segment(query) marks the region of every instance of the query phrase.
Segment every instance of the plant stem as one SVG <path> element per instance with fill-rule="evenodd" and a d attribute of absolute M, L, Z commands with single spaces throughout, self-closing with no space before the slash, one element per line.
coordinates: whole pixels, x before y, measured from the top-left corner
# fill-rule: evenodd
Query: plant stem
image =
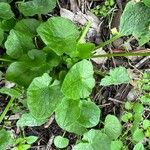
<path fill-rule="evenodd" d="M 139 53 L 128 52 L 126 53 L 114 53 L 110 54 L 98 55 L 93 55 L 92 58 L 105 57 L 123 57 L 136 56 L 150 56 L 150 52 L 146 53 L 141 53 L 143 52 Z"/>
<path fill-rule="evenodd" d="M 12 106 L 13 102 L 15 99 L 16 98 L 12 97 L 11 98 L 4 110 L 0 117 L 0 124 L 2 122 L 10 107 Z"/>
<path fill-rule="evenodd" d="M 12 62 L 12 60 L 1 58 L 0 57 L 0 61 L 8 62 Z"/>
<path fill-rule="evenodd" d="M 39 21 L 42 21 L 42 15 L 40 14 L 38 14 L 38 17 Z"/>
<path fill-rule="evenodd" d="M 116 35 L 110 39 L 106 41 L 101 43 L 97 46 L 95 47 L 95 51 L 96 50 L 105 46 L 113 42 L 122 36 L 119 34 L 118 34 Z"/>
<path fill-rule="evenodd" d="M 65 130 L 62 136 L 63 138 L 65 136 L 66 132 Z"/>
<path fill-rule="evenodd" d="M 87 32 L 88 32 L 90 27 L 92 23 L 91 21 L 88 21 L 87 25 L 85 27 L 79 40 L 78 43 L 85 43 L 85 39 Z"/>

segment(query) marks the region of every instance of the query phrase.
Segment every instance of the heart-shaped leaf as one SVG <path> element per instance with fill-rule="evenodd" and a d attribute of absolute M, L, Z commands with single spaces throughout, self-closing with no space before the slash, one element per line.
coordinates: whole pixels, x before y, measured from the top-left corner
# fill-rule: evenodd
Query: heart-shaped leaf
<path fill-rule="evenodd" d="M 70 69 L 63 82 L 62 89 L 63 94 L 67 97 L 73 99 L 77 99 L 84 98 L 88 97 L 91 93 L 93 88 L 95 85 L 95 81 L 93 75 L 94 74 L 93 67 L 91 62 L 86 60 L 83 60 L 77 63 Z"/>
<path fill-rule="evenodd" d="M 52 82 L 52 78 L 46 73 L 40 77 L 34 78 L 34 79 L 30 85 L 27 91 L 27 101 L 28 107 L 29 109 L 31 114 L 37 119 L 45 119 L 51 116 L 60 103 L 63 97 L 62 93 L 60 91 L 60 86 L 58 81 L 56 81 Z"/>

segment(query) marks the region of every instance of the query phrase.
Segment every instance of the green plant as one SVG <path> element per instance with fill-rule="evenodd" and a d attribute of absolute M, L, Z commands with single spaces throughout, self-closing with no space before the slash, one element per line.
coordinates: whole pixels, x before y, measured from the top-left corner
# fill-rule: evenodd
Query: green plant
<path fill-rule="evenodd" d="M 113 85 L 117 85 L 125 83 L 129 83 L 130 80 L 129 75 L 126 68 L 122 67 L 117 67 L 119 68 L 116 68 L 112 70 L 110 70 L 109 75 L 109 76 L 106 75 L 101 81 L 100 85 L 106 86 Z M 119 73 L 119 77 L 118 75 Z"/>
<path fill-rule="evenodd" d="M 104 4 L 102 5 L 97 5 L 93 10 L 92 8 L 92 12 L 98 16 L 106 17 L 110 12 L 109 11 L 111 10 L 115 3 L 114 0 L 105 0 Z"/>
<path fill-rule="evenodd" d="M 143 0 L 144 4 L 149 7 L 150 7 L 150 3 L 149 0 Z"/>
<path fill-rule="evenodd" d="M 64 148 L 68 146 L 69 142 L 69 140 L 68 139 L 61 136 L 56 136 L 54 140 L 54 143 L 56 147 L 60 148 Z"/>
<path fill-rule="evenodd" d="M 14 148 L 11 149 L 13 150 L 27 150 L 31 147 L 31 143 L 32 144 L 39 138 L 35 136 L 27 136 L 29 137 L 17 138 L 14 142 L 14 146 L 15 144 Z"/>
<path fill-rule="evenodd" d="M 146 143 L 149 142 L 150 134 L 150 120 L 146 119 L 147 118 L 144 114 L 144 110 L 148 107 L 147 106 L 149 107 L 150 103 L 150 98 L 146 96 L 149 95 L 150 86 L 149 89 L 147 85 L 148 83 L 149 85 L 150 77 L 148 72 L 145 72 L 142 77 L 142 79 L 138 82 L 139 86 L 139 90 L 143 92 L 143 96 L 142 94 L 140 98 L 138 98 L 136 102 L 126 102 L 124 107 L 125 107 L 126 110 L 124 112 L 121 118 L 122 122 L 123 122 L 123 126 L 127 126 L 127 128 L 124 132 L 123 136 L 122 137 L 122 141 L 125 141 L 127 137 L 131 137 L 130 142 L 135 144 L 134 149 L 144 149 L 144 144 L 146 149 L 150 148 L 149 147 L 149 143 L 146 147 Z M 146 88 L 142 88 L 146 86 L 148 88 L 144 89 Z"/>
<path fill-rule="evenodd" d="M 1 138 L 0 143 L 0 149 L 2 150 L 6 150 L 13 142 L 12 137 L 12 133 L 8 131 L 4 130 L 6 129 L 1 129 L 0 132 L 0 140 Z"/>
<path fill-rule="evenodd" d="M 126 6 L 121 18 L 120 25 L 120 33 L 123 35 L 131 35 L 135 36 L 138 40 L 140 45 L 143 45 L 149 41 L 150 37 L 149 27 L 150 15 L 150 8 L 146 6 L 143 2 L 139 2 L 131 1 Z M 142 21 L 138 21 L 141 19 L 142 17 Z"/>
<path fill-rule="evenodd" d="M 113 145 L 115 144 L 115 147 L 117 143 L 115 143 L 113 142 L 121 135 L 122 129 L 121 125 L 119 121 L 116 116 L 111 115 L 107 115 L 105 119 L 105 124 L 104 128 L 100 130 L 96 130 L 92 129 L 84 134 L 82 140 L 72 149 L 75 150 L 82 150 L 86 148 L 86 149 L 91 150 L 89 149 L 97 150 L 98 148 L 101 149 L 110 150 Z M 111 149 L 113 150 L 113 148 Z M 120 143 L 119 144 L 120 146 Z M 121 147 L 122 149 L 122 146 Z"/>
<path fill-rule="evenodd" d="M 91 97 L 92 91 L 95 85 L 94 72 L 94 68 L 89 58 L 120 56 L 148 56 L 150 53 L 131 53 L 133 52 L 99 55 L 94 55 L 95 50 L 99 48 L 104 47 L 123 35 L 129 35 L 131 34 L 143 41 L 143 38 L 147 37 L 146 42 L 149 38 L 149 31 L 146 25 L 150 18 L 149 14 L 150 10 L 143 2 L 128 2 L 121 20 L 120 32 L 109 40 L 97 46 L 94 43 L 86 42 L 85 38 L 91 23 L 90 21 L 84 28 L 79 30 L 75 24 L 69 20 L 61 17 L 52 17 L 44 22 L 42 17 L 42 15 L 54 10 L 53 9 L 56 5 L 56 1 L 42 0 L 38 1 L 35 0 L 31 1 L 21 1 L 15 3 L 17 13 L 19 10 L 19 18 L 15 11 L 11 10 L 11 3 L 15 2 L 9 1 L 0 2 L 0 43 L 2 48 L 6 49 L 6 53 L 0 59 L 3 63 L 1 64 L 8 66 L 5 77 L 8 80 L 15 83 L 16 87 L 14 89 L 2 88 L 0 89 L 0 93 L 8 95 L 10 99 L 6 107 L 0 117 L 0 122 L 2 124 L 8 111 L 13 106 L 14 100 L 19 101 L 24 100 L 26 104 L 26 111 L 17 122 L 17 126 L 23 129 L 25 126 L 39 126 L 44 124 L 52 114 L 55 114 L 55 119 L 58 125 L 65 131 L 77 134 L 83 136 L 78 142 L 73 149 L 78 150 L 83 149 L 96 150 L 99 148 L 106 150 L 115 150 L 115 146 L 119 149 L 127 149 L 125 138 L 128 132 L 126 132 L 122 135 L 124 129 L 119 120 L 116 116 L 108 114 L 105 118 L 105 121 L 101 120 L 101 108 L 95 104 Z M 126 123 L 133 121 L 132 126 L 133 127 L 128 129 L 133 133 L 133 144 L 135 148 L 144 147 L 142 143 L 143 139 L 149 137 L 149 121 L 145 119 L 143 122 L 143 127 L 140 126 L 142 119 L 142 115 L 145 105 L 149 104 L 149 93 L 145 92 L 149 90 L 149 79 L 147 80 L 148 75 L 146 74 L 143 79 L 141 86 L 145 93 L 143 95 L 138 102 L 133 105 L 129 103 L 125 106 L 127 110 L 121 120 Z M 22 137 L 17 139 L 13 139 L 8 131 L 1 129 L 0 134 L 1 139 L 0 148 L 2 150 L 14 145 L 10 140 L 15 140 L 15 147 L 12 149 L 28 149 L 32 143 L 36 141 L 38 137 Z M 124 83 L 129 83 L 130 79 L 126 68 L 122 67 L 117 67 L 109 72 L 101 81 L 99 85 L 103 86 L 116 85 Z M 62 136 L 60 136 L 55 138 L 54 143 L 59 148 L 65 148 L 68 144 L 68 140 Z M 137 23 L 133 22 L 133 18 L 143 17 L 143 14 L 147 17 L 144 23 Z M 98 125 L 102 125 L 105 126 L 97 130 L 91 128 L 95 127 Z M 139 14 L 137 7 L 147 11 Z M 137 14 L 128 14 L 134 10 Z"/>

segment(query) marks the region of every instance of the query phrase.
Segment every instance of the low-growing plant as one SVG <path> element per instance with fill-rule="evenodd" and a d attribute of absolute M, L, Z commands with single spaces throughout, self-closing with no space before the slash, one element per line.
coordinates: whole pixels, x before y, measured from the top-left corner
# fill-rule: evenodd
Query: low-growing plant
<path fill-rule="evenodd" d="M 15 101 L 23 101 L 26 112 L 22 113 L 20 118 L 17 122 L 17 127 L 23 128 L 27 126 L 40 126 L 47 122 L 48 118 L 55 114 L 56 123 L 65 131 L 77 134 L 83 136 L 76 144 L 73 149 L 76 150 L 87 149 L 100 150 L 98 149 L 111 150 L 115 150 L 128 149 L 123 133 L 124 129 L 119 120 L 116 116 L 108 114 L 103 122 L 101 119 L 101 111 L 100 107 L 96 105 L 90 96 L 95 85 L 94 72 L 93 66 L 90 60 L 92 58 L 101 57 L 124 56 L 148 56 L 150 53 L 131 53 L 133 52 L 99 55 L 95 55 L 95 51 L 99 48 L 107 45 L 118 38 L 124 35 L 132 35 L 139 39 L 140 44 L 146 43 L 149 39 L 149 32 L 148 25 L 150 18 L 149 14 L 150 8 L 145 6 L 143 2 L 129 2 L 126 7 L 121 19 L 120 32 L 111 39 L 97 46 L 95 44 L 85 41 L 86 34 L 89 28 L 90 22 L 84 28 L 79 30 L 75 24 L 69 20 L 61 17 L 52 17 L 45 21 L 43 15 L 54 10 L 56 4 L 56 0 L 51 1 L 47 0 L 34 0 L 32 1 L 20 1 L 16 2 L 10 1 L 6 1 L 0 2 L 0 43 L 2 48 L 6 49 L 6 53 L 0 59 L 3 65 L 8 65 L 5 77 L 8 81 L 14 82 L 17 86 L 13 89 L 1 88 L 0 93 L 7 95 L 9 101 L 6 107 L 0 117 L 0 123 L 4 123 L 5 116 Z M 126 108 L 131 108 L 122 117 L 122 121 L 127 123 L 131 120 L 134 122 L 131 130 L 133 134 L 133 144 L 136 150 L 140 147 L 144 149 L 143 140 L 145 139 L 145 135 L 149 137 L 149 121 L 145 119 L 142 129 L 139 125 L 140 124 L 145 101 L 149 101 L 149 97 L 144 94 L 132 108 L 132 104 L 126 104 Z M 15 140 L 14 146 L 12 133 L 2 128 L 0 131 L 0 149 L 4 150 L 13 145 L 15 150 L 22 146 L 24 150 L 29 148 L 31 144 L 38 139 L 35 137 L 22 137 Z M 130 79 L 126 68 L 122 67 L 117 67 L 109 72 L 100 82 L 100 86 L 116 85 L 125 83 L 129 83 Z M 53 143 L 59 148 L 63 148 L 67 146 L 69 142 L 64 136 L 57 136 Z M 136 20 L 143 15 L 145 16 L 143 22 L 137 21 L 133 21 L 133 17 Z M 103 123 L 103 127 L 97 130 L 92 128 Z M 149 82 L 145 82 L 146 78 L 143 78 L 145 88 L 149 86 Z M 15 4 L 15 8 L 11 8 L 11 3 Z M 141 9 L 143 13 L 139 12 Z"/>
<path fill-rule="evenodd" d="M 32 143 L 33 145 L 34 141 L 35 143 L 38 138 L 39 137 L 34 136 L 27 136 L 29 137 L 24 137 L 20 138 L 22 137 L 16 139 L 15 141 L 14 139 L 14 144 L 15 146 L 11 149 L 14 150 L 28 150 L 31 146 Z"/>
<path fill-rule="evenodd" d="M 115 1 L 113 0 L 105 0 L 104 4 L 100 5 L 98 5 L 93 9 L 92 10 L 93 13 L 98 16 L 105 17 L 110 14 L 111 9 L 112 9 L 115 4 Z"/>
<path fill-rule="evenodd" d="M 134 149 L 144 149 L 144 145 L 145 145 L 145 149 L 149 149 L 150 141 L 149 142 L 150 136 L 150 121 L 147 117 L 147 107 L 148 109 L 150 104 L 149 93 L 150 87 L 145 89 L 144 86 L 148 87 L 148 86 L 150 79 L 149 73 L 145 72 L 142 78 L 139 82 L 139 86 L 141 91 L 143 92 L 143 96 L 142 94 L 141 97 L 138 98 L 136 102 L 126 102 L 124 106 L 125 108 L 125 110 L 121 118 L 123 125 L 126 128 L 122 137 L 123 141 L 126 141 L 126 138 L 129 138 L 129 141 L 135 145 Z M 129 144 L 130 146 L 130 143 Z"/>

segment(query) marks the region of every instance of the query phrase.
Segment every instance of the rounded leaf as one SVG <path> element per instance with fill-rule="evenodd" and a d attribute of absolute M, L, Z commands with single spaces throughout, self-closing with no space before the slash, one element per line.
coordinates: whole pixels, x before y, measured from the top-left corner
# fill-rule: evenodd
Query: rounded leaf
<path fill-rule="evenodd" d="M 39 21 L 35 19 L 23 19 L 19 21 L 16 23 L 16 24 L 14 29 L 23 33 L 31 37 L 32 37 L 36 36 L 37 32 L 36 31 L 37 27 L 40 25 L 40 21 Z"/>
<path fill-rule="evenodd" d="M 24 2 L 20 2 L 18 5 L 18 7 L 21 13 L 22 13 L 26 16 L 33 16 L 37 14 L 45 14 L 51 11 L 55 8 L 56 4 L 56 0 L 29 0 L 31 1 Z"/>
<path fill-rule="evenodd" d="M 144 106 L 140 103 L 135 103 L 133 107 L 133 110 L 135 113 L 142 114 L 144 110 Z"/>
<path fill-rule="evenodd" d="M 133 140 L 137 142 L 139 142 L 143 140 L 144 138 L 144 134 L 142 129 L 137 128 L 134 132 L 133 135 Z"/>
<path fill-rule="evenodd" d="M 32 144 L 37 141 L 38 137 L 36 136 L 29 136 L 25 138 L 27 143 L 30 144 Z"/>
<path fill-rule="evenodd" d="M 60 86 L 58 81 L 54 81 L 52 84 L 52 79 L 46 72 L 43 76 L 35 78 L 30 85 L 27 91 L 27 101 L 28 107 L 30 111 L 31 114 L 37 119 L 45 119 L 49 117 L 50 117 L 60 103 L 63 97 L 62 93 L 60 91 Z"/>
<path fill-rule="evenodd" d="M 121 134 L 122 132 L 122 126 L 120 122 L 116 116 L 111 115 L 107 115 L 105 121 L 104 130 L 107 135 L 113 140 L 117 139 Z"/>
<path fill-rule="evenodd" d="M 99 130 L 92 130 L 94 129 L 91 130 L 83 135 L 82 141 L 83 141 L 74 146 L 73 150 L 110 150 L 111 146 L 111 141 L 107 135 L 103 133 Z M 84 141 L 86 141 L 85 143 Z"/>
<path fill-rule="evenodd" d="M 39 50 L 32 50 L 28 52 L 28 55 L 24 55 L 23 59 L 19 61 L 15 62 L 12 63 L 8 68 L 6 74 L 6 79 L 8 80 L 16 83 L 27 88 L 34 78 L 40 76 L 44 74 L 42 73 L 48 72 L 46 71 L 50 68 L 46 61 L 46 57 L 44 52 Z"/>
<path fill-rule="evenodd" d="M 21 32 L 17 31 L 13 29 L 10 32 L 10 33 L 5 43 L 6 52 L 10 57 L 18 59 L 19 58 L 25 53 L 26 53 L 30 50 L 35 48 L 34 44 L 33 43 L 32 38 Z"/>
<path fill-rule="evenodd" d="M 78 122 L 82 125 L 87 128 L 90 128 L 95 126 L 99 123 L 100 117 L 100 110 L 98 106 L 94 103 L 89 101 L 82 100 L 80 103 L 80 107 L 81 111 L 80 118 L 79 116 Z"/>
<path fill-rule="evenodd" d="M 79 100 L 73 100 L 65 98 L 64 98 L 61 103 L 58 107 L 55 112 L 55 117 L 56 121 L 61 128 L 65 129 L 69 126 L 70 126 L 75 122 L 76 122 L 80 115 L 80 113 Z"/>
<path fill-rule="evenodd" d="M 122 150 L 123 146 L 123 145 L 122 141 L 116 140 L 117 141 L 112 141 L 111 144 L 111 150 Z"/>
<path fill-rule="evenodd" d="M 148 105 L 150 105 L 150 94 L 146 94 L 142 96 L 141 96 L 140 100 L 143 104 Z"/>
<path fill-rule="evenodd" d="M 11 146 L 12 140 L 11 133 L 3 129 L 1 130 L 0 131 L 0 150 L 7 150 L 5 149 L 9 148 L 10 144 Z"/>
<path fill-rule="evenodd" d="M 146 119 L 144 120 L 143 121 L 143 127 L 144 129 L 148 129 L 149 126 L 150 128 L 150 120 Z"/>
<path fill-rule="evenodd" d="M 144 150 L 144 147 L 142 143 L 137 143 L 133 149 L 134 150 Z"/>
<path fill-rule="evenodd" d="M 87 132 L 87 129 L 76 121 L 77 122 L 75 122 L 69 126 L 68 126 L 64 129 L 69 132 L 74 133 L 78 135 L 82 135 Z"/>
<path fill-rule="evenodd" d="M 69 140 L 68 139 L 61 136 L 56 136 L 54 139 L 54 143 L 57 148 L 64 148 L 68 146 L 69 142 Z"/>
<path fill-rule="evenodd" d="M 25 127 L 26 126 L 31 127 L 36 126 L 40 126 L 46 122 L 47 120 L 46 119 L 42 120 L 39 120 L 35 118 L 29 113 L 24 113 L 26 114 L 23 114 L 19 120 L 17 122 L 17 126 L 20 127 Z"/>
<path fill-rule="evenodd" d="M 40 36 L 45 44 L 48 45 L 49 48 L 57 53 L 57 55 L 62 55 L 63 53 L 70 54 L 76 50 L 76 42 L 79 35 L 79 31 L 78 31 L 76 26 L 70 20 L 60 17 L 51 17 L 48 21 L 42 24 L 38 27 L 37 31 Z"/>
<path fill-rule="evenodd" d="M 63 82 L 62 87 L 61 89 L 64 95 L 69 98 L 74 99 L 87 98 L 91 94 L 92 90 L 95 85 L 95 80 L 93 76 L 94 73 L 92 64 L 91 62 L 86 60 L 83 60 L 77 63 L 70 69 Z"/>
<path fill-rule="evenodd" d="M 14 15 L 9 4 L 4 2 L 0 2 L 0 18 L 7 20 L 13 17 L 14 17 Z"/>

